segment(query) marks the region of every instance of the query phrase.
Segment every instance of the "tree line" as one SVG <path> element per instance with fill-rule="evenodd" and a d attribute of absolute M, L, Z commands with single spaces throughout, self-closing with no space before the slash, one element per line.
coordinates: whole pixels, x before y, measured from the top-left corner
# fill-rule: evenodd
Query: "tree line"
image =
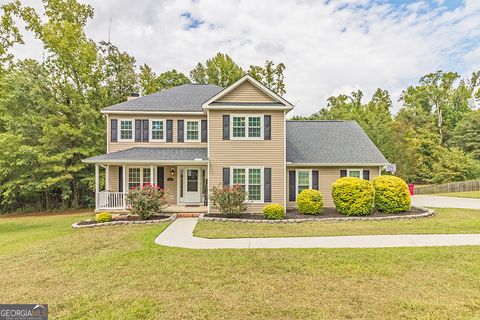
<path fill-rule="evenodd" d="M 251 65 L 244 70 L 229 55 L 220 53 L 202 63 L 198 63 L 187 75 L 174 69 L 157 73 L 148 65 L 137 66 L 134 58 L 111 43 L 103 41 L 96 43 L 85 34 L 85 26 L 95 13 L 92 7 L 73 0 L 42 0 L 44 16 L 31 7 L 25 6 L 18 0 L 14 0 L 0 6 L 0 151 L 0 212 L 16 210 L 35 210 L 61 208 L 89 207 L 94 205 L 94 169 L 80 161 L 85 158 L 106 152 L 105 118 L 100 113 L 101 108 L 124 101 L 133 93 L 149 94 L 187 83 L 210 83 L 225 87 L 231 84 L 247 73 L 280 95 L 286 94 L 284 79 L 285 65 L 267 60 L 263 66 Z M 419 84 L 406 89 L 401 98 L 402 109 L 396 114 L 392 115 L 392 101 L 387 91 L 379 88 L 368 103 L 364 103 L 361 91 L 329 98 L 327 104 L 308 119 L 349 119 L 357 121 L 390 161 L 397 164 L 397 174 L 411 182 L 439 182 L 465 180 L 479 176 L 480 145 L 480 111 L 473 111 L 473 104 L 480 99 L 479 73 L 474 73 L 470 79 L 461 79 L 457 73 L 438 72 L 422 77 Z M 31 32 L 43 45 L 45 54 L 42 61 L 30 59 L 18 59 L 10 53 L 13 46 L 23 44 L 24 31 Z M 25 26 L 25 31 L 19 27 L 18 22 Z"/>

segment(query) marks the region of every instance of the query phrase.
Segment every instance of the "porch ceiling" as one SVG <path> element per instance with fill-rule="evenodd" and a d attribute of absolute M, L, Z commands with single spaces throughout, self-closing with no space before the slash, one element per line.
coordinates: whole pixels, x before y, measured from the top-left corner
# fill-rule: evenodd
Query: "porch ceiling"
<path fill-rule="evenodd" d="M 199 164 L 206 163 L 208 159 L 207 152 L 207 148 L 178 148 L 174 147 L 164 148 L 155 148 L 136 147 L 123 150 L 85 159 L 82 162 L 88 163 L 105 164 L 128 163 L 164 163 L 181 164 L 185 163 L 188 164 L 197 163 Z"/>

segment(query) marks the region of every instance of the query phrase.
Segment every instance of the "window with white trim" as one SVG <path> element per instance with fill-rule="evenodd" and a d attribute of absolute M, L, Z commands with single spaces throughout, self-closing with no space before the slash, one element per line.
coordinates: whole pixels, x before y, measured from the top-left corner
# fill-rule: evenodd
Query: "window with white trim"
<path fill-rule="evenodd" d="M 263 139 L 262 121 L 263 117 L 259 115 L 232 115 L 231 118 L 232 129 L 231 127 L 232 135 L 232 139 Z"/>
<path fill-rule="evenodd" d="M 348 177 L 352 177 L 361 178 L 361 174 L 362 170 L 360 169 L 347 169 L 347 175 Z"/>
<path fill-rule="evenodd" d="M 156 141 L 165 141 L 165 131 L 164 133 L 165 127 L 165 120 L 153 119 L 151 120 L 150 121 L 151 135 L 151 140 Z"/>
<path fill-rule="evenodd" d="M 200 139 L 200 121 L 198 120 L 188 120 L 186 121 L 185 140 L 188 141 L 199 141 Z"/>
<path fill-rule="evenodd" d="M 297 184 L 297 195 L 301 193 L 303 190 L 312 188 L 312 171 L 310 170 L 297 170 L 296 173 L 296 177 L 297 181 L 296 186 Z"/>
<path fill-rule="evenodd" d="M 263 202 L 263 181 L 262 168 L 232 168 L 231 172 L 232 176 L 232 181 L 233 185 L 239 185 L 247 194 L 247 200 L 253 202 Z"/>
<path fill-rule="evenodd" d="M 151 183 L 150 178 L 151 180 L 151 173 L 150 168 L 130 167 L 132 168 L 128 168 L 128 187 L 129 191 L 130 189 L 146 185 Z"/>
<path fill-rule="evenodd" d="M 133 121 L 131 120 L 120 120 L 119 140 L 122 141 L 132 141 L 133 139 Z"/>

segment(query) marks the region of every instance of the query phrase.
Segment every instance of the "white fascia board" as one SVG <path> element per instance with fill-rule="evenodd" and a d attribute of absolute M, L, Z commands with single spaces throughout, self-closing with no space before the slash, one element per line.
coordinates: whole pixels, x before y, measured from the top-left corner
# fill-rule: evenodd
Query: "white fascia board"
<path fill-rule="evenodd" d="M 136 114 L 155 115 L 203 115 L 207 114 L 203 111 L 192 112 L 188 112 L 160 111 L 115 111 L 101 110 L 101 113 L 106 114 L 116 114 L 120 115 L 127 114 Z"/>
<path fill-rule="evenodd" d="M 222 105 L 217 105 L 213 106 L 207 106 L 203 108 L 206 110 L 289 110 L 293 109 L 293 107 L 285 106 L 287 107 L 271 106 L 260 105 L 256 106 L 242 106 Z"/>
<path fill-rule="evenodd" d="M 287 162 L 286 165 L 290 167 L 342 167 L 351 166 L 356 167 L 375 166 L 381 166 L 388 165 L 388 163 L 297 163 Z"/>
<path fill-rule="evenodd" d="M 201 164 L 208 165 L 208 160 L 199 159 L 197 160 L 170 160 L 172 161 L 166 160 L 120 160 L 88 160 L 86 159 L 81 161 L 85 163 L 100 164 L 118 165 L 129 164 L 127 165 L 136 164 L 152 164 L 157 165 L 155 164 L 174 165 L 197 165 Z"/>

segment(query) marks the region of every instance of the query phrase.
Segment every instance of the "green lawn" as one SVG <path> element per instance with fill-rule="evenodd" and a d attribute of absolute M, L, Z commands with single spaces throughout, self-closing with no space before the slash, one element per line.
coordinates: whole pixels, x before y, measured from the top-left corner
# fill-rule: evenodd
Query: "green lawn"
<path fill-rule="evenodd" d="M 49 303 L 50 319 L 303 319 L 318 318 L 335 319 L 344 318 L 393 319 L 404 318 L 417 319 L 480 318 L 480 260 L 479 247 L 452 247 L 365 249 L 284 249 L 262 250 L 192 250 L 162 247 L 154 244 L 153 239 L 168 225 L 138 225 L 72 230 L 70 224 L 90 214 L 0 219 L 0 302 L 5 303 Z"/>
<path fill-rule="evenodd" d="M 462 192 L 444 193 L 434 194 L 432 195 L 439 196 L 460 197 L 463 198 L 471 198 L 480 199 L 480 191 L 470 191 L 468 192 Z"/>
<path fill-rule="evenodd" d="M 410 220 L 370 221 L 341 221 L 315 222 L 280 224 L 264 224 L 229 222 L 200 221 L 197 225 L 194 231 L 195 236 L 208 238 L 276 237 L 315 236 L 354 235 L 389 234 L 410 234 L 453 233 L 480 233 L 480 210 L 456 209 L 435 209 L 437 215 L 432 217 Z"/>

